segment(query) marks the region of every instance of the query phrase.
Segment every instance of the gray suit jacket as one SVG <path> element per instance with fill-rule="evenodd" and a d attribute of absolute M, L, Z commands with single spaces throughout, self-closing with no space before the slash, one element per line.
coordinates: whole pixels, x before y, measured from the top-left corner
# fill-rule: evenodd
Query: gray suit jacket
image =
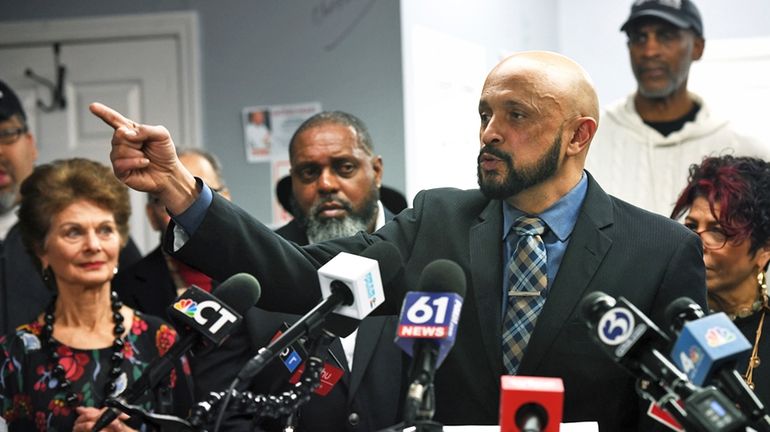
<path fill-rule="evenodd" d="M 387 289 L 383 313 L 397 313 L 404 291 L 415 289 L 423 267 L 439 258 L 454 260 L 465 270 L 468 285 L 455 346 L 436 375 L 436 420 L 448 424 L 498 424 L 499 407 L 499 377 L 504 373 L 501 353 L 502 225 L 501 201 L 487 199 L 477 190 L 438 189 L 420 192 L 415 199 L 413 209 L 407 209 L 379 231 L 302 248 L 284 240 L 233 205 L 215 197 L 199 229 L 177 253 L 180 258 L 218 277 L 242 271 L 253 273 L 263 285 L 262 307 L 300 313 L 309 310 L 318 300 L 318 296 L 300 295 L 315 278 L 316 269 L 342 250 L 357 254 L 376 241 L 389 241 L 398 248 L 404 260 L 404 270 Z M 678 223 L 643 210 L 607 195 L 589 175 L 588 191 L 568 247 L 520 366 L 520 375 L 562 377 L 565 388 L 564 422 L 598 420 L 602 431 L 649 430 L 634 385 L 634 378 L 614 363 L 591 340 L 578 308 L 581 299 L 591 291 L 603 291 L 614 297 L 624 296 L 660 324 L 665 307 L 679 296 L 688 296 L 705 307 L 705 275 L 699 238 Z"/>

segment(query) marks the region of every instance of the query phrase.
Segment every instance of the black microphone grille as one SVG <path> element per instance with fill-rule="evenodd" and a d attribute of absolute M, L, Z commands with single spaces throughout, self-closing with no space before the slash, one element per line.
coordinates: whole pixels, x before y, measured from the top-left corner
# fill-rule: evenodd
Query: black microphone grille
<path fill-rule="evenodd" d="M 438 259 L 430 263 L 423 269 L 418 282 L 418 290 L 428 292 L 453 292 L 458 294 L 464 298 L 467 290 L 466 283 L 466 277 L 464 271 L 456 262 L 445 259 Z"/>
<path fill-rule="evenodd" d="M 664 321 L 670 330 L 677 333 L 682 329 L 686 321 L 696 320 L 704 316 L 704 312 L 700 305 L 699 305 L 689 297 L 679 297 L 667 306 L 664 312 Z"/>
<path fill-rule="evenodd" d="M 602 315 L 616 304 L 616 300 L 604 292 L 599 291 L 589 292 L 581 301 L 580 309 L 583 319 L 588 325 L 592 327 L 597 324 Z"/>
<path fill-rule="evenodd" d="M 380 270 L 380 275 L 383 285 L 386 285 L 393 280 L 403 267 L 402 257 L 399 251 L 392 243 L 381 241 L 370 246 L 361 253 L 360 256 L 378 261 Z"/>
<path fill-rule="evenodd" d="M 238 312 L 242 316 L 249 308 L 257 303 L 261 295 L 261 288 L 259 283 L 255 277 L 246 273 L 237 273 L 227 279 L 215 289 L 213 294 L 221 301 Z"/>

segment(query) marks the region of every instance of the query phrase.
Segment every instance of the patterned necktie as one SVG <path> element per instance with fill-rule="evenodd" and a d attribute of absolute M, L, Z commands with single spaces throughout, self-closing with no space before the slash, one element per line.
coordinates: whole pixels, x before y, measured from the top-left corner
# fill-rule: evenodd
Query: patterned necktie
<path fill-rule="evenodd" d="M 508 302 L 505 316 L 503 320 L 502 339 L 503 363 L 508 374 L 515 375 L 539 314 L 542 309 L 545 299 L 547 285 L 546 258 L 546 251 L 544 243 L 541 237 L 546 228 L 544 222 L 538 218 L 523 216 L 515 220 L 512 229 L 518 234 L 519 239 L 508 265 L 510 282 L 508 296 Z"/>

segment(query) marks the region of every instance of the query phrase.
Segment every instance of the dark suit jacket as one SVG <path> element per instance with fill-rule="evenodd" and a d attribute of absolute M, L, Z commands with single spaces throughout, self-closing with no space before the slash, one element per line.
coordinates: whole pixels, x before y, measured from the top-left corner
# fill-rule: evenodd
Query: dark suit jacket
<path fill-rule="evenodd" d="M 180 259 L 218 275 L 246 271 L 253 272 L 262 284 L 262 306 L 300 312 L 311 307 L 318 298 L 302 298 L 318 266 L 342 250 L 357 254 L 376 241 L 389 241 L 400 250 L 405 264 L 404 271 L 388 288 L 383 312 L 396 313 L 403 291 L 416 288 L 422 268 L 439 257 L 456 261 L 465 271 L 468 285 L 455 346 L 436 375 L 436 420 L 448 424 L 497 424 L 499 412 L 499 378 L 504 372 L 501 353 L 502 219 L 501 201 L 486 199 L 478 190 L 435 189 L 418 193 L 412 209 L 407 209 L 373 235 L 359 234 L 353 237 L 302 248 L 281 239 L 238 208 L 215 196 L 200 227 L 178 252 Z M 679 296 L 689 296 L 705 307 L 705 277 L 701 246 L 697 236 L 678 223 L 642 210 L 606 194 L 590 176 L 587 194 L 559 270 L 519 368 L 520 375 L 562 377 L 565 389 L 564 422 L 599 420 L 602 431 L 649 430 L 634 387 L 634 378 L 615 364 L 592 342 L 578 307 L 581 299 L 591 291 L 603 291 L 614 297 L 623 296 L 660 324 L 665 307 Z M 222 243 L 221 238 L 233 239 Z"/>
<path fill-rule="evenodd" d="M 311 401 L 301 407 L 298 413 L 298 430 L 315 432 L 372 431 L 382 429 L 400 422 L 403 391 L 402 386 L 402 366 L 404 359 L 402 352 L 393 342 L 396 330 L 397 316 L 377 316 L 364 319 L 358 329 L 354 354 L 353 372 L 349 370 L 342 345 L 339 339 L 335 339 L 330 348 L 329 363 L 344 370 L 343 376 L 326 396 L 313 395 Z M 248 312 L 245 321 L 248 338 L 239 330 L 218 350 L 192 361 L 197 392 L 200 399 L 212 391 L 220 391 L 226 389 L 241 366 L 257 353 L 258 349 L 267 345 L 284 323 L 292 324 L 301 316 L 268 311 L 254 307 Z M 256 377 L 249 390 L 256 394 L 278 394 L 289 389 L 289 372 L 277 358 Z M 302 245 L 309 243 L 305 231 L 297 221 L 293 220 L 276 231 L 281 236 Z M 261 427 L 268 430 L 280 430 L 276 422 L 264 422 Z M 244 425 L 232 420 L 228 426 L 234 430 Z M 393 215 L 386 210 L 385 214 L 386 220 L 392 219 Z"/>
<path fill-rule="evenodd" d="M 0 334 L 7 334 L 13 332 L 17 326 L 31 322 L 39 315 L 50 301 L 52 292 L 44 285 L 41 274 L 32 258 L 23 245 L 19 228 L 17 223 L 11 229 L 4 240 L 0 242 Z"/>
<path fill-rule="evenodd" d="M 148 314 L 167 319 L 166 309 L 174 300 L 177 296 L 175 284 L 169 270 L 162 250 L 159 246 L 135 264 L 118 272 L 112 283 L 113 288 L 118 294 L 120 299 L 127 305 Z"/>

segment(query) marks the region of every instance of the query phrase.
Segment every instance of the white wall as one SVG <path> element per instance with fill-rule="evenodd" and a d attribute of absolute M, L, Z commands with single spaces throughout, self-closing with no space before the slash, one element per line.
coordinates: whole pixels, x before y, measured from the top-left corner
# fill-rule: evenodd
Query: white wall
<path fill-rule="evenodd" d="M 636 87 L 630 67 L 625 43 L 627 38 L 619 29 L 628 16 L 630 10 L 631 0 L 558 0 L 558 27 L 560 28 L 558 45 L 560 52 L 573 58 L 585 67 L 591 75 L 598 89 L 600 100 L 603 105 L 631 93 Z M 770 36 L 770 2 L 766 0 L 694 0 L 703 17 L 707 54 L 709 41 L 713 40 Z M 731 79 L 739 81 L 740 77 L 726 77 L 721 85 L 729 85 Z"/>
<path fill-rule="evenodd" d="M 511 52 L 528 49 L 557 50 L 559 29 L 555 25 L 557 0 L 478 0 L 471 2 L 459 0 L 403 0 L 401 4 L 402 48 L 404 92 L 406 189 L 409 201 L 421 189 L 443 186 L 466 188 L 476 188 L 476 157 L 478 153 L 478 99 L 485 76 L 498 61 Z"/>

